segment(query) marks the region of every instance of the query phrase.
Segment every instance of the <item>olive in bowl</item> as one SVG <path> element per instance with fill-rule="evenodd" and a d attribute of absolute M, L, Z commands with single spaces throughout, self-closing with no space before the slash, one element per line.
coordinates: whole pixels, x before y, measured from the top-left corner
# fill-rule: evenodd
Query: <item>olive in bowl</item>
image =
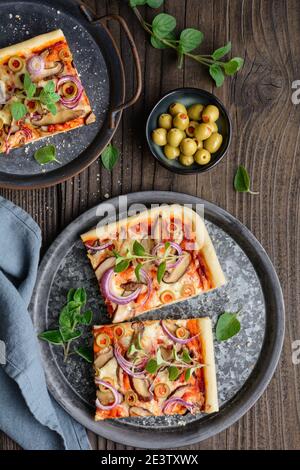
<path fill-rule="evenodd" d="M 155 106 L 148 117 L 146 128 L 146 136 L 151 152 L 160 164 L 171 171 L 182 174 L 200 173 L 214 167 L 225 155 L 231 141 L 231 121 L 224 106 L 217 97 L 204 90 L 191 88 L 184 88 L 172 91 L 164 96 Z M 160 145 L 152 139 L 153 130 L 166 129 L 166 144 L 162 145 L 165 140 L 161 134 Z"/>

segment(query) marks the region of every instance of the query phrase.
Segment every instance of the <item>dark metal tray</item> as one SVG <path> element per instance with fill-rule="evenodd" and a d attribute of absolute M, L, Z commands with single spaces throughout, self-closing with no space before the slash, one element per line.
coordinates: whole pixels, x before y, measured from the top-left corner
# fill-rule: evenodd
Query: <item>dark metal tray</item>
<path fill-rule="evenodd" d="M 61 349 L 41 342 L 42 357 L 49 389 L 58 402 L 78 421 L 95 433 L 126 445 L 148 448 L 168 448 L 189 445 L 209 437 L 221 431 L 239 419 L 256 401 L 261 395 L 272 377 L 280 355 L 284 333 L 284 307 L 281 289 L 275 270 L 265 251 L 249 230 L 231 215 L 214 205 L 199 198 L 178 193 L 153 191 L 129 194 L 128 204 L 204 204 L 206 223 L 228 282 L 226 286 L 193 299 L 146 314 L 142 318 L 161 318 L 166 315 L 172 318 L 205 316 L 209 315 L 215 323 L 219 314 L 225 310 L 235 311 L 243 307 L 240 317 L 242 328 L 238 335 L 226 342 L 215 344 L 220 411 L 212 415 L 172 417 L 111 420 L 95 423 L 93 419 L 94 411 L 94 392 L 92 367 L 79 358 L 72 358 L 68 364 L 64 364 Z M 41 264 L 31 306 L 32 316 L 37 333 L 56 326 L 59 313 L 69 287 L 83 286 L 88 290 L 89 306 L 95 312 L 94 325 L 108 321 L 94 274 L 86 257 L 85 249 L 78 236 L 99 222 L 99 211 L 103 211 L 107 202 L 112 203 L 119 210 L 119 197 L 105 202 L 83 214 L 68 226 L 51 245 Z"/>
<path fill-rule="evenodd" d="M 133 39 L 123 18 L 117 15 L 107 16 L 97 20 L 92 11 L 75 0 L 0 0 L 0 48 L 4 47 L 59 28 L 63 30 L 73 54 L 75 63 L 97 119 L 95 123 L 84 128 L 80 128 L 39 141 L 11 151 L 9 155 L 0 154 L 0 186 L 15 189 L 29 189 L 48 186 L 61 182 L 80 172 L 97 159 L 113 135 L 121 118 L 122 110 L 132 104 L 138 99 L 141 89 L 141 75 L 139 59 Z M 133 97 L 124 104 L 125 87 L 124 70 L 122 60 L 114 40 L 107 27 L 107 22 L 111 20 L 117 21 L 126 35 L 133 54 L 136 69 L 137 87 Z M 52 163 L 42 167 L 34 160 L 33 155 L 36 149 L 51 142 L 56 146 L 60 163 Z"/>

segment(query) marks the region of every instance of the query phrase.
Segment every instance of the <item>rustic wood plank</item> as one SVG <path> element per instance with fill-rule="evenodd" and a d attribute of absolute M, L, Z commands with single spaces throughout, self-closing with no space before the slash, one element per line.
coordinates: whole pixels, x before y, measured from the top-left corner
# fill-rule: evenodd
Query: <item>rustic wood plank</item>
<path fill-rule="evenodd" d="M 300 254 L 300 208 L 299 200 L 300 140 L 299 136 L 300 106 L 294 106 L 291 101 L 291 82 L 300 78 L 300 42 L 300 3 L 296 0 L 166 0 L 164 10 L 177 16 L 179 27 L 190 26 L 200 27 L 206 36 L 202 50 L 208 52 L 231 39 L 233 46 L 233 54 L 245 57 L 245 66 L 237 76 L 227 80 L 221 89 L 216 89 L 208 76 L 207 71 L 194 62 L 186 61 L 183 72 L 176 68 L 176 58 L 168 51 L 161 52 L 150 47 L 147 39 L 125 2 L 115 0 L 98 2 L 91 0 L 87 4 L 97 9 L 99 17 L 108 13 L 120 13 L 128 22 L 138 45 L 144 78 L 144 87 L 139 103 L 124 113 L 122 122 L 113 140 L 121 150 L 121 158 L 112 173 L 107 172 L 98 161 L 77 177 L 56 187 L 35 191 L 18 191 L 1 190 L 0 194 L 20 205 L 32 215 L 42 228 L 44 250 L 64 227 L 78 215 L 104 198 L 134 191 L 156 189 L 180 191 L 200 196 L 221 206 L 244 222 L 261 242 L 273 261 L 282 284 L 286 305 L 286 338 L 279 366 L 266 392 L 253 408 L 237 423 L 216 436 L 189 449 L 299 449 L 300 435 L 300 368 L 291 364 L 291 342 L 299 337 L 300 319 L 298 315 L 300 275 L 296 262 Z M 213 92 L 226 104 L 232 118 L 234 133 L 230 150 L 222 163 L 205 175 L 184 177 L 170 173 L 155 162 L 148 149 L 144 136 L 144 123 L 152 106 L 162 94 L 171 89 L 182 86 L 201 87 Z M 237 165 L 243 163 L 251 174 L 253 187 L 261 193 L 257 197 L 235 193 L 231 186 Z M 132 93 L 134 86 L 132 59 L 125 39 L 113 23 L 110 28 L 120 47 L 125 64 L 127 93 Z M 123 450 L 123 446 L 90 434 L 93 448 Z M 19 448 L 3 432 L 0 436 L 0 449 Z M 149 9 L 141 9 L 149 21 L 155 13 Z"/>

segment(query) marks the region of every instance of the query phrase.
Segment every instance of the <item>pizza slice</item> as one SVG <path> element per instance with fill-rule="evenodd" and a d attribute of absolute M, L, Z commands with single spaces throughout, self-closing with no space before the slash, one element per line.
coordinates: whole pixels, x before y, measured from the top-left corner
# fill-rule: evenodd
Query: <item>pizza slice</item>
<path fill-rule="evenodd" d="M 96 421 L 113 418 L 156 416 L 161 416 L 178 414 L 183 415 L 189 412 L 193 414 L 206 413 L 212 413 L 218 411 L 218 403 L 215 364 L 211 320 L 206 317 L 195 319 L 153 321 L 126 323 L 116 325 L 94 326 L 93 332 L 94 340 L 94 363 L 96 391 Z"/>
<path fill-rule="evenodd" d="M 177 205 L 171 205 L 154 208 L 115 223 L 94 229 L 80 236 L 87 250 L 87 254 L 95 273 L 110 316 L 113 323 L 120 322 L 133 318 L 145 312 L 201 294 L 224 284 L 225 278 L 212 243 L 202 218 L 190 208 Z"/>
<path fill-rule="evenodd" d="M 88 98 L 84 90 L 73 62 L 72 55 L 65 37 L 61 30 L 56 30 L 13 45 L 0 50 L 0 153 L 9 153 L 10 150 L 49 136 L 76 128 L 95 121 Z"/>

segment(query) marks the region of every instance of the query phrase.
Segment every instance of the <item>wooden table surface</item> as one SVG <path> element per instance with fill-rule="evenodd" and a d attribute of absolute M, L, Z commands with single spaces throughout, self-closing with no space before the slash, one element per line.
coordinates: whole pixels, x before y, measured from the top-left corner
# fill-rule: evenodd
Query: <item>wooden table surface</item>
<path fill-rule="evenodd" d="M 25 191 L 0 190 L 0 194 L 24 208 L 42 226 L 44 251 L 64 227 L 80 214 L 107 197 L 143 190 L 165 190 L 185 192 L 211 201 L 233 214 L 250 229 L 266 249 L 274 264 L 282 284 L 286 306 L 286 337 L 279 366 L 267 390 L 256 404 L 239 422 L 212 438 L 190 447 L 191 449 L 300 449 L 300 367 L 292 364 L 292 342 L 300 337 L 300 318 L 299 314 L 300 292 L 299 285 L 300 225 L 299 195 L 300 191 L 299 171 L 300 167 L 300 106 L 291 104 L 292 82 L 300 78 L 300 2 L 296 0 L 165 0 L 165 10 L 177 17 L 180 29 L 186 26 L 201 28 L 205 35 L 202 53 L 207 53 L 231 40 L 233 45 L 233 55 L 245 57 L 244 69 L 218 89 L 214 87 L 205 68 L 187 60 L 183 70 L 177 70 L 175 57 L 168 51 L 161 52 L 150 47 L 147 38 L 124 0 L 100 0 L 86 2 L 91 6 L 97 7 L 98 14 L 119 13 L 126 19 L 137 43 L 142 66 L 144 86 L 140 100 L 125 113 L 113 141 L 122 151 L 120 161 L 111 173 L 103 169 L 98 161 L 72 180 L 48 189 Z M 199 87 L 215 93 L 226 105 L 233 122 L 233 140 L 226 158 L 213 170 L 200 176 L 183 176 L 172 174 L 154 162 L 145 141 L 143 124 L 148 111 L 160 96 L 169 90 L 184 86 Z M 234 174 L 239 163 L 245 165 L 251 175 L 253 186 L 260 193 L 256 196 L 236 193 L 232 185 Z M 119 42 L 126 67 L 127 91 L 131 93 L 134 87 L 134 75 L 131 57 L 124 37 L 120 37 L 117 26 L 111 29 Z M 91 435 L 92 446 L 99 449 L 124 449 L 122 445 Z M 17 445 L 6 436 L 0 433 L 0 449 L 18 449 Z M 154 13 L 149 7 L 145 14 L 150 19 Z"/>

